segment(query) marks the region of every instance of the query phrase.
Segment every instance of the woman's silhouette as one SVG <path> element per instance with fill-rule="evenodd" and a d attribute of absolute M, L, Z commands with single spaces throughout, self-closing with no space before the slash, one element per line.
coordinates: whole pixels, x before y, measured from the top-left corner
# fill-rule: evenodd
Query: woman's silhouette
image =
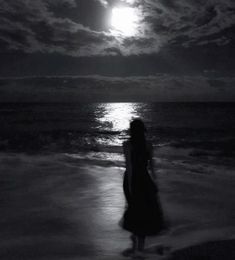
<path fill-rule="evenodd" d="M 125 251 L 126 254 L 133 253 L 138 253 L 144 251 L 145 237 L 151 235 L 157 235 L 164 227 L 163 215 L 157 195 L 157 188 L 152 179 L 149 173 L 154 174 L 153 171 L 152 146 L 150 142 L 146 141 L 145 134 L 146 130 L 143 122 L 139 119 L 135 119 L 130 124 L 130 136 L 129 140 L 123 143 L 124 153 L 126 164 L 126 170 L 124 176 L 123 188 L 127 203 L 127 206 L 122 219 L 122 227 L 132 233 L 131 238 L 134 246 L 130 249 Z"/>

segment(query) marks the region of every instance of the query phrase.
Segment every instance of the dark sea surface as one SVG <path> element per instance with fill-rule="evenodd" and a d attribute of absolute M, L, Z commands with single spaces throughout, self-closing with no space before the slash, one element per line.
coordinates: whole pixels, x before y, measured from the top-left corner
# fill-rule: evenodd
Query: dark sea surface
<path fill-rule="evenodd" d="M 142 118 L 146 124 L 148 139 L 152 140 L 154 147 L 154 170 L 152 177 L 158 188 L 165 218 L 169 228 L 166 234 L 161 237 L 148 238 L 147 245 L 149 260 L 161 257 L 156 252 L 160 242 L 177 257 L 180 252 L 175 250 L 189 247 L 186 259 L 195 259 L 188 252 L 205 259 L 209 256 L 218 254 L 218 242 L 212 246 L 213 253 L 207 248 L 191 250 L 192 246 L 206 242 L 235 239 L 235 193 L 234 189 L 235 181 L 235 103 L 116 103 L 60 104 L 5 103 L 0 105 L 0 181 L 1 185 L 0 246 L 0 259 L 119 259 L 120 254 L 129 244 L 129 234 L 121 229 L 119 223 L 124 211 L 125 203 L 122 187 L 125 168 L 122 150 L 122 143 L 128 136 L 129 121 L 136 117 Z M 233 243 L 226 243 L 221 249 L 224 259 L 228 259 Z"/>
<path fill-rule="evenodd" d="M 117 153 L 121 152 L 121 144 L 128 136 L 128 129 L 130 120 L 137 117 L 142 118 L 146 124 L 148 130 L 147 134 L 149 139 L 153 142 L 154 146 L 161 146 L 168 145 L 176 147 L 202 149 L 204 152 L 209 151 L 220 155 L 230 156 L 234 156 L 235 140 L 235 103 L 88 103 L 41 103 L 0 103 L 0 151 L 40 152 L 64 152 L 71 153 L 87 151 Z"/>

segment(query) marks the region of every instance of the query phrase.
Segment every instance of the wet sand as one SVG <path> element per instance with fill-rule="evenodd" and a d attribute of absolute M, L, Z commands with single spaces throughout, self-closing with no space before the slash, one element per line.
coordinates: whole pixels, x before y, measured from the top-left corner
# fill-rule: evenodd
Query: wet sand
<path fill-rule="evenodd" d="M 178 250 L 172 253 L 172 257 L 169 258 L 169 260 L 200 260 L 204 259 L 209 260 L 230 260 L 235 259 L 235 240 L 224 240 L 220 241 L 214 241 L 201 244 Z"/>
<path fill-rule="evenodd" d="M 97 256 L 104 257 L 118 256 L 121 249 L 126 247 L 128 236 L 117 226 L 123 207 L 123 200 L 121 186 L 121 176 L 118 170 L 107 171 L 99 167 L 88 168 L 67 161 L 63 161 L 63 157 L 45 156 L 8 155 L 1 159 L 1 206 L 0 227 L 1 231 L 0 259 L 91 259 Z"/>
<path fill-rule="evenodd" d="M 129 233 L 121 229 L 118 224 L 123 212 L 124 204 L 124 199 L 122 191 L 122 180 L 123 168 L 117 167 L 89 166 L 65 155 L 35 155 L 13 154 L 0 154 L 0 196 L 1 200 L 0 231 L 0 259 L 12 260 L 27 259 L 127 259 L 121 255 L 122 251 L 130 246 Z M 231 259 L 234 241 L 222 242 L 215 242 L 207 246 L 206 241 L 227 240 L 232 239 L 235 233 L 234 216 L 234 193 L 233 188 L 234 180 L 223 178 L 213 182 L 208 176 L 188 176 L 182 172 L 180 167 L 174 169 L 163 159 L 159 164 L 158 179 L 160 194 L 166 216 L 171 224 L 169 232 L 158 238 L 148 238 L 146 258 L 151 259 L 164 259 L 157 252 L 157 246 L 161 243 L 171 248 L 171 254 L 167 258 L 176 260 L 181 259 Z M 194 197 L 192 192 L 193 187 L 199 190 Z M 214 256 L 210 258 L 202 258 L 205 253 Z M 221 193 L 214 197 L 219 189 Z M 198 244 L 205 244 L 195 247 Z"/>

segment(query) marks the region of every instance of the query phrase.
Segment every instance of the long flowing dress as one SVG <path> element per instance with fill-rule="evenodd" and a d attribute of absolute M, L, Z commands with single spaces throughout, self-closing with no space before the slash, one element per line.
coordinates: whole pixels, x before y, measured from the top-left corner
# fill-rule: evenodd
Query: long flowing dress
<path fill-rule="evenodd" d="M 130 141 L 123 142 L 124 153 L 126 162 L 126 171 L 124 175 L 123 187 L 126 200 L 126 208 L 122 220 L 122 227 L 136 235 L 143 236 L 156 235 L 165 228 L 165 224 L 162 210 L 160 202 L 157 194 L 158 192 L 157 186 L 155 184 L 149 174 L 148 169 L 151 153 L 151 144 L 146 145 L 147 150 L 143 153 L 139 153 L 134 150 Z"/>

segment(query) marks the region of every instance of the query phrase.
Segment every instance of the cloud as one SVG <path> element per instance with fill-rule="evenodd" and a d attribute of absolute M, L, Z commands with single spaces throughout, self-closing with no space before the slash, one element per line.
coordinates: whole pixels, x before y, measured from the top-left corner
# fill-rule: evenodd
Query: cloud
<path fill-rule="evenodd" d="M 77 5 L 77 4 L 76 0 L 45 0 L 45 2 L 50 4 L 53 5 L 57 6 L 60 5 L 67 5 L 69 7 L 76 7 Z"/>
<path fill-rule="evenodd" d="M 107 77 L 94 75 L 75 77 L 68 76 L 58 77 L 34 77 L 26 78 L 0 79 L 0 102 L 77 102 L 96 101 L 94 102 L 127 101 L 146 102 L 153 101 L 182 101 L 186 102 L 191 101 L 235 101 L 235 90 L 234 85 L 235 81 L 235 77 L 223 77 L 211 78 L 207 76 L 188 76 L 180 77 L 167 74 L 160 74 L 144 77 Z"/>
<path fill-rule="evenodd" d="M 68 8 L 73 8 L 77 2 L 69 0 L 58 1 L 44 0 L 32 1 L 26 0 L 16 0 L 13 2 L 9 2 L 1 0 L 0 3 L 2 6 L 2 14 L 0 20 L 0 39 L 3 41 L 8 43 L 8 48 L 11 50 L 22 50 L 29 53 L 38 51 L 43 52 L 58 52 L 64 54 L 75 56 L 81 56 L 85 55 L 89 56 L 98 54 L 102 55 L 109 46 L 115 47 L 115 41 L 113 37 L 104 32 L 97 32 L 81 24 L 75 22 L 68 18 L 56 17 L 50 8 L 56 5 L 68 4 Z"/>
<path fill-rule="evenodd" d="M 109 3 L 107 2 L 109 1 L 103 0 L 95 0 L 99 2 L 104 6 L 107 7 Z"/>
<path fill-rule="evenodd" d="M 208 1 L 179 0 L 88 0 L 95 5 L 91 8 L 98 8 L 95 4 L 99 3 L 106 13 L 110 13 L 112 8 L 115 4 L 124 4 L 135 8 L 139 13 L 141 18 L 138 28 L 138 33 L 133 37 L 128 38 L 123 36 L 115 37 L 106 27 L 99 31 L 89 26 L 84 24 L 84 22 L 69 15 L 71 11 L 80 8 L 80 0 L 39 0 L 35 1 L 25 0 L 16 0 L 12 1 L 0 0 L 0 36 L 1 46 L 5 46 L 2 52 L 11 51 L 21 51 L 29 53 L 39 52 L 46 53 L 58 53 L 73 56 L 88 56 L 121 55 L 125 56 L 156 53 L 160 51 L 162 47 L 171 45 L 172 44 L 187 47 L 195 45 L 203 46 L 211 43 L 220 46 L 231 43 L 234 39 L 234 35 L 225 31 L 235 27 L 235 4 L 233 0 L 206 0 Z M 90 10 L 83 10 L 88 17 Z M 60 10 L 58 15 L 55 10 Z"/>
<path fill-rule="evenodd" d="M 184 42 L 180 41 L 179 40 L 179 44 L 183 44 L 185 46 L 189 46 L 193 44 L 201 44 L 207 37 L 209 42 L 216 42 L 217 39 L 221 37 L 220 32 L 235 25 L 235 7 L 234 2 L 230 0 L 226 0 L 222 2 L 217 0 L 199 1 L 189 1 L 183 0 L 179 1 L 160 1 L 159 9 L 161 10 L 161 14 L 159 14 L 158 24 L 155 20 L 154 25 L 161 24 L 155 27 L 155 32 L 164 33 L 164 31 L 168 31 L 167 36 L 169 41 L 173 41 L 177 42 L 177 38 L 182 38 L 184 35 Z M 152 19 L 153 19 L 158 16 L 153 16 Z M 229 42 L 229 39 L 226 40 Z"/>

